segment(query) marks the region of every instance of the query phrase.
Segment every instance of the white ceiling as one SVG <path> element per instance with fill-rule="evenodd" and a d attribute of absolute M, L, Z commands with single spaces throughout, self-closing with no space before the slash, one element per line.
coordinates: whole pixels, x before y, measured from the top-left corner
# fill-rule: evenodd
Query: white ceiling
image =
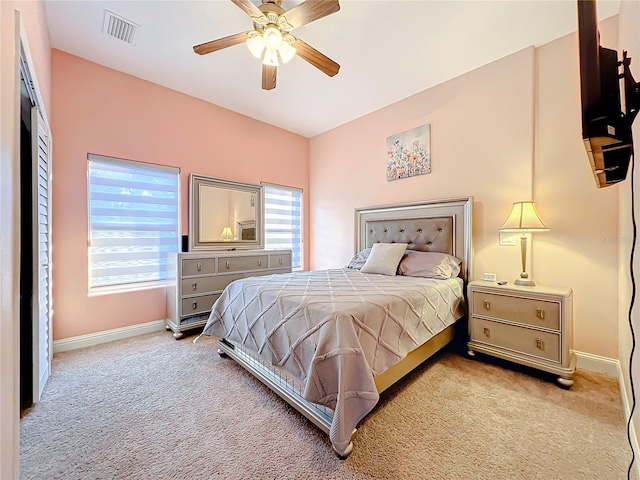
<path fill-rule="evenodd" d="M 295 35 L 341 65 L 340 73 L 330 78 L 298 57 L 278 68 L 277 88 L 270 91 L 261 90 L 261 63 L 241 44 L 202 56 L 193 53 L 193 45 L 252 29 L 251 19 L 229 0 L 170 0 L 84 1 L 46 0 L 51 46 L 83 58 L 187 94 L 304 136 L 312 137 L 485 64 L 532 45 L 539 45 L 577 30 L 577 4 L 575 0 L 449 1 L 408 0 L 340 0 L 342 10 L 293 31 Z M 135 47 L 101 33 L 105 8 L 142 26 Z M 620 0 L 597 0 L 598 18 L 603 19 L 618 13 Z M 283 0 L 282 7 L 287 10 L 301 2 L 292 0 Z"/>

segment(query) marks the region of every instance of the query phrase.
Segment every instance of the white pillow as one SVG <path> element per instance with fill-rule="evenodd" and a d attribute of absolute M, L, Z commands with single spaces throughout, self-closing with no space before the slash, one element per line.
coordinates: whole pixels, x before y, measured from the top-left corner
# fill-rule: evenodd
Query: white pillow
<path fill-rule="evenodd" d="M 407 245 L 406 243 L 375 243 L 372 247 L 371 252 L 360 272 L 365 273 L 374 273 L 386 275 L 395 276 L 399 264 L 405 252 Z"/>

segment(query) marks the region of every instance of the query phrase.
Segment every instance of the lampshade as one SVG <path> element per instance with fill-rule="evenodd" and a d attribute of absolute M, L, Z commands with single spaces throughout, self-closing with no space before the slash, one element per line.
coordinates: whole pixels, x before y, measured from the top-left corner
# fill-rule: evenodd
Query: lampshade
<path fill-rule="evenodd" d="M 270 25 L 264 30 L 263 37 L 266 48 L 275 51 L 279 49 L 282 44 L 282 35 L 280 31 L 276 26 Z"/>
<path fill-rule="evenodd" d="M 530 201 L 526 201 L 524 202 L 517 202 L 513 204 L 512 209 L 507 219 L 503 225 L 499 230 L 502 232 L 526 232 L 549 231 L 549 229 L 541 219 L 537 212 L 534 202 Z"/>
<path fill-rule="evenodd" d="M 255 58 L 261 58 L 263 50 L 265 49 L 265 45 L 263 37 L 260 35 L 256 35 L 249 37 L 246 41 L 247 46 L 251 53 Z"/>
<path fill-rule="evenodd" d="M 289 61 L 294 57 L 296 53 L 296 49 L 292 47 L 289 43 L 285 42 L 283 42 L 278 50 L 281 59 L 283 63 L 287 63 Z"/>
<path fill-rule="evenodd" d="M 529 278 L 529 275 L 526 270 L 527 232 L 534 232 L 549 231 L 549 229 L 540 218 L 533 201 L 526 201 L 524 202 L 517 202 L 513 204 L 512 209 L 506 221 L 500 229 L 500 232 L 516 232 L 521 233 L 520 243 L 521 249 L 521 258 L 522 270 L 519 278 L 514 281 L 514 285 L 535 287 L 535 282 Z"/>
<path fill-rule="evenodd" d="M 221 235 L 225 240 L 229 240 L 232 236 L 233 238 L 233 234 L 230 227 L 226 226 L 227 227 L 224 227 L 222 232 Z"/>
<path fill-rule="evenodd" d="M 265 65 L 274 66 L 279 66 L 277 51 L 267 48 L 265 52 L 263 62 L 261 62 Z"/>

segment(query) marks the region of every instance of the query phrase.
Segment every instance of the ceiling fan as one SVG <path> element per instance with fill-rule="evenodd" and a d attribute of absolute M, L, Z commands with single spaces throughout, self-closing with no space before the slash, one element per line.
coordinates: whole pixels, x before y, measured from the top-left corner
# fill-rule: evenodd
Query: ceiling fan
<path fill-rule="evenodd" d="M 340 10 L 339 0 L 307 0 L 286 11 L 281 8 L 281 0 L 263 0 L 261 5 L 257 6 L 249 0 L 230 0 L 252 18 L 254 29 L 250 31 L 236 34 L 194 46 L 194 52 L 203 55 L 245 42 L 251 53 L 257 58 L 262 58 L 262 88 L 266 90 L 274 89 L 276 85 L 276 73 L 279 62 L 286 63 L 297 54 L 303 59 L 329 76 L 335 76 L 341 66 L 300 39 L 291 35 L 291 31 Z"/>

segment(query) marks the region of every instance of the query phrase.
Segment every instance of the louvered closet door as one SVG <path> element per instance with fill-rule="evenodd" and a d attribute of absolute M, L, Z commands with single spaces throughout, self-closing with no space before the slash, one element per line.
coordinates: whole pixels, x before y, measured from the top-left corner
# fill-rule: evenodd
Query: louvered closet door
<path fill-rule="evenodd" d="M 52 354 L 51 325 L 51 191 L 50 158 L 51 142 L 48 127 L 41 118 L 37 107 L 33 107 L 31 112 L 33 171 L 33 247 L 34 251 L 32 307 L 33 327 L 33 402 L 38 402 L 50 373 Z"/>

